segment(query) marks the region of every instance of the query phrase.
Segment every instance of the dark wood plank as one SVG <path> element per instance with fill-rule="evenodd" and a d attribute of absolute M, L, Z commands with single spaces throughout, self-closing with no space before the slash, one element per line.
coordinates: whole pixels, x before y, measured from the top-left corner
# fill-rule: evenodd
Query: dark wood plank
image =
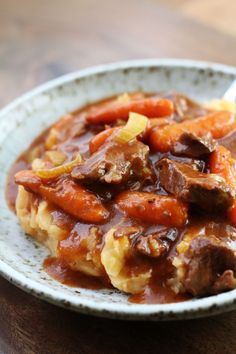
<path fill-rule="evenodd" d="M 15 288 L 4 280 L 0 278 L 0 318 L 5 320 L 0 320 L 0 343 L 6 354 L 10 353 L 65 354 L 69 353 L 114 354 L 126 353 L 147 354 L 155 353 L 176 354 L 190 353 L 225 354 L 232 354 L 236 346 L 236 338 L 234 334 L 236 323 L 235 313 L 231 313 L 206 319 L 193 320 L 177 322 L 129 322 L 104 319 L 81 315 L 64 310 L 36 299 Z"/>
<path fill-rule="evenodd" d="M 53 0 L 49 1 L 27 0 L 8 0 L 0 3 L 0 105 L 5 104 L 23 92 L 51 78 L 86 66 L 126 59 L 150 57 L 182 57 L 222 62 L 233 65 L 236 61 L 235 38 L 222 34 L 184 18 L 152 1 L 128 0 L 121 2 L 113 0 Z M 228 354 L 236 351 L 236 340 L 234 335 L 236 322 L 236 313 L 231 313 L 207 319 L 177 322 L 155 323 L 140 323 L 108 320 L 75 314 L 46 303 L 26 294 L 0 277 L 0 353 L 11 354 L 84 353 L 156 353 Z"/>

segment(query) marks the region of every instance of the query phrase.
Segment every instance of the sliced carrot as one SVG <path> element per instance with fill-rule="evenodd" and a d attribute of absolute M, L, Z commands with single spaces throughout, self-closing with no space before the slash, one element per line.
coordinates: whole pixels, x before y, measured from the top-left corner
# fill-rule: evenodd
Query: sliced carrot
<path fill-rule="evenodd" d="M 125 191 L 118 195 L 116 202 L 120 209 L 124 211 L 129 217 L 136 218 L 140 219 L 145 222 L 161 224 L 166 226 L 181 227 L 186 223 L 188 215 L 188 208 L 186 204 L 172 197 L 158 195 L 151 193 L 139 192 Z"/>
<path fill-rule="evenodd" d="M 153 129 L 158 127 L 159 128 L 164 128 L 162 127 L 172 124 L 176 123 L 175 122 L 175 121 L 169 117 L 164 117 L 166 118 L 153 118 L 149 120 L 149 123 L 147 129 L 151 131 Z"/>
<path fill-rule="evenodd" d="M 155 118 L 149 119 L 147 127 L 143 134 L 141 134 L 141 140 L 143 141 L 147 141 L 150 135 L 154 129 L 160 129 L 166 126 L 171 124 L 175 124 L 175 121 L 170 117 L 165 117 L 163 118 Z"/>
<path fill-rule="evenodd" d="M 218 146 L 215 151 L 211 153 L 209 161 L 210 172 L 213 173 L 217 174 L 224 178 L 229 186 L 234 189 L 236 189 L 236 175 L 234 169 L 234 160 L 232 157 L 231 153 L 228 149 L 223 146 Z"/>
<path fill-rule="evenodd" d="M 119 129 L 118 127 L 112 127 L 114 128 L 109 128 L 99 133 L 92 138 L 89 144 L 90 153 L 92 154 L 98 150 L 107 140 L 115 131 Z M 172 122 L 169 118 L 152 118 L 154 119 L 150 119 L 147 127 L 145 131 L 139 136 L 138 140 L 142 140 L 140 141 L 146 140 L 150 132 L 153 128 L 154 127 L 162 127 L 166 125 L 173 124 L 173 120 Z"/>
<path fill-rule="evenodd" d="M 117 101 L 104 107 L 97 108 L 91 109 L 87 116 L 87 122 L 94 124 L 105 124 L 112 123 L 119 119 L 127 120 L 130 112 L 138 113 L 146 116 L 150 118 L 155 117 L 163 117 L 171 115 L 173 113 L 174 107 L 172 101 L 165 99 L 157 97 L 149 97 L 151 98 L 146 98 L 132 101 L 122 104 Z"/>
<path fill-rule="evenodd" d="M 30 170 L 24 170 L 19 172 L 15 176 L 15 182 L 20 185 L 24 186 L 28 190 L 41 196 L 50 202 L 56 205 L 67 213 L 74 217 L 86 222 L 97 223 L 105 221 L 108 217 L 109 213 L 102 204 L 100 200 L 92 193 L 87 190 L 83 187 L 76 183 L 68 177 L 61 178 L 56 181 L 48 183 L 43 182 L 40 178 L 36 176 L 34 172 Z"/>
<path fill-rule="evenodd" d="M 235 115 L 227 111 L 220 111 L 211 113 L 203 117 L 197 118 L 193 120 L 188 120 L 178 123 L 166 126 L 160 129 L 154 128 L 150 135 L 150 139 L 149 140 L 151 148 L 155 151 L 166 152 L 170 151 L 174 145 L 178 140 L 183 133 L 187 132 L 194 133 L 199 136 L 203 136 L 209 132 L 215 140 L 223 137 L 236 128 L 236 122 Z"/>
<path fill-rule="evenodd" d="M 92 154 L 96 152 L 107 140 L 115 131 L 119 129 L 119 127 L 112 127 L 114 128 L 109 128 L 100 132 L 92 138 L 89 144 L 90 153 Z M 151 129 L 155 126 L 163 126 L 169 124 L 171 124 L 171 121 L 167 118 L 154 118 L 149 120 L 148 125 L 144 132 L 143 133 L 139 135 L 138 139 L 142 141 L 142 140 L 146 140 L 149 133 Z"/>
<path fill-rule="evenodd" d="M 211 154 L 209 162 L 210 172 L 213 173 L 217 174 L 224 178 L 229 186 L 235 191 L 236 191 L 236 173 L 234 167 L 234 163 L 235 163 L 234 159 L 233 159 L 230 151 L 226 148 L 222 146 L 218 146 L 216 150 L 213 152 Z M 236 201 L 235 201 L 228 211 L 228 217 L 231 222 L 235 227 L 236 225 Z"/>
<path fill-rule="evenodd" d="M 103 131 L 102 131 L 96 135 L 92 138 L 89 144 L 90 153 L 92 154 L 98 150 L 112 134 L 117 128 L 117 127 L 113 128 L 109 128 Z"/>

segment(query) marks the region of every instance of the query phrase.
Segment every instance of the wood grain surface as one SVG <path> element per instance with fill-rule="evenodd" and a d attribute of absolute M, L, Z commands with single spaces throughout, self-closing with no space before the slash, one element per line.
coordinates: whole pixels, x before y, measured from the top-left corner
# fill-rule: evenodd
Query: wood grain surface
<path fill-rule="evenodd" d="M 181 57 L 221 62 L 234 65 L 236 58 L 235 37 L 223 34 L 185 18 L 151 0 L 127 0 L 123 1 L 109 0 L 40 0 L 8 0 L 0 2 L 0 107 L 17 96 L 37 85 L 62 74 L 88 66 L 108 62 L 136 58 L 165 57 Z"/>
<path fill-rule="evenodd" d="M 235 0 L 153 0 L 151 1 L 161 2 L 171 7 L 175 7 L 177 11 L 178 11 L 188 17 L 194 19 L 211 27 L 219 30 L 223 32 L 231 34 L 236 36 L 236 23 L 235 18 L 236 4 Z"/>
<path fill-rule="evenodd" d="M 152 0 L 148 1 L 134 0 L 119 1 L 109 0 L 49 0 L 9 0 L 0 2 L 0 107 L 17 96 L 41 83 L 65 73 L 95 64 L 134 58 L 161 57 L 182 57 L 222 62 L 233 66 L 236 62 L 236 42 L 233 36 L 223 34 L 186 18 Z M 236 352 L 236 339 L 235 335 L 236 317 L 235 312 L 207 319 L 177 322 L 155 323 L 114 321 L 76 314 L 63 310 L 32 297 L 0 278 L 0 352 L 6 354 L 87 353 L 115 354 L 122 353 L 185 353 L 230 354 Z"/>
<path fill-rule="evenodd" d="M 235 333 L 236 323 L 235 312 L 205 319 L 176 322 L 132 322 L 95 318 L 70 312 L 36 299 L 13 287 L 5 281 L 0 280 L 1 291 L 0 296 L 0 344 L 3 353 L 70 354 L 74 353 L 85 354 L 121 354 L 125 353 L 144 354 L 160 353 L 167 354 L 187 354 L 198 353 L 213 354 L 217 353 L 231 354 L 235 353 L 236 343 Z"/>

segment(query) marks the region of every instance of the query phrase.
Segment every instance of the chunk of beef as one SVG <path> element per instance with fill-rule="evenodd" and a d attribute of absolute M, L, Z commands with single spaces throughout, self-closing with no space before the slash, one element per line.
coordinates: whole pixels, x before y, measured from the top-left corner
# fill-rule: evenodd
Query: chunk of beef
<path fill-rule="evenodd" d="M 116 229 L 113 236 L 116 238 L 127 237 L 130 239 L 134 239 L 133 240 L 140 236 L 143 232 L 143 227 L 140 225 L 129 225 L 129 222 L 126 226 L 125 224 L 125 220 L 123 220 Z"/>
<path fill-rule="evenodd" d="M 113 142 L 108 143 L 101 149 L 95 153 L 81 165 L 75 168 L 72 172 L 72 177 L 76 179 L 85 180 L 85 182 L 96 181 L 105 182 L 111 184 L 117 184 L 129 181 L 130 179 L 135 180 L 148 178 L 153 174 L 149 166 L 149 162 L 148 158 L 149 154 L 149 147 L 141 142 L 134 140 L 125 144 Z"/>
<path fill-rule="evenodd" d="M 211 135 L 210 134 L 203 137 L 200 137 L 193 133 L 183 133 L 178 142 L 173 146 L 172 153 L 175 155 L 180 156 L 184 156 L 196 158 L 206 155 L 214 151 L 216 147 L 216 141 L 212 139 Z"/>
<path fill-rule="evenodd" d="M 217 175 L 202 173 L 193 169 L 190 165 L 184 164 L 167 159 L 163 159 L 158 163 L 160 183 L 168 192 L 173 194 L 184 201 L 197 204 L 203 209 L 210 211 L 225 210 L 230 206 L 231 206 L 234 200 L 234 193 L 228 186 L 223 178 Z"/>
<path fill-rule="evenodd" d="M 173 264 L 176 268 L 176 275 L 174 279 L 171 279 L 170 283 L 175 292 L 188 292 L 195 296 L 201 296 L 209 294 L 213 294 L 236 288 L 236 229 L 230 225 L 211 222 L 207 225 L 203 225 L 198 227 L 191 227 L 185 233 L 181 242 L 177 247 L 177 256 L 173 259 Z"/>
<path fill-rule="evenodd" d="M 172 101 L 174 105 L 174 113 L 173 118 L 176 122 L 180 122 L 184 120 L 194 119 L 194 118 L 206 115 L 209 111 L 209 110 L 196 102 L 181 94 L 174 92 L 169 92 L 161 94 L 161 97 L 166 98 Z"/>
<path fill-rule="evenodd" d="M 143 235 L 139 236 L 136 245 L 137 250 L 143 254 L 144 254 L 151 257 L 158 258 L 164 255 L 169 251 L 170 247 L 176 239 L 178 233 L 177 229 L 173 228 L 169 229 L 163 228 L 165 229 L 161 229 L 156 232 L 147 235 Z"/>

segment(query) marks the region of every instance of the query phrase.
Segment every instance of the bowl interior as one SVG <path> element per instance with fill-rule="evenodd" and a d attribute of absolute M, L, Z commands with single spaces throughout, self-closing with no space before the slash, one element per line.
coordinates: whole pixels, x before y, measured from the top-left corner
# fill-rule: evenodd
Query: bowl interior
<path fill-rule="evenodd" d="M 184 303 L 165 305 L 135 305 L 127 302 L 127 296 L 114 290 L 104 290 L 94 291 L 67 287 L 52 280 L 42 269 L 42 262 L 48 254 L 47 250 L 37 244 L 24 234 L 18 224 L 15 215 L 8 209 L 5 198 L 5 188 L 7 172 L 14 161 L 28 146 L 37 135 L 61 116 L 90 102 L 119 93 L 133 91 L 160 91 L 173 90 L 181 92 L 192 98 L 203 102 L 213 98 L 221 97 L 235 77 L 236 73 L 234 69 L 190 62 L 170 61 L 147 61 L 128 64 L 113 65 L 103 68 L 87 70 L 73 74 L 48 84 L 32 93 L 28 94 L 2 111 L 0 115 L 0 167 L 0 201 L 1 205 L 0 216 L 0 272 L 9 279 L 25 290 L 54 303 L 80 311 L 94 313 L 104 316 L 130 318 L 147 318 L 151 319 L 174 318 L 201 316 L 211 311 L 218 312 L 232 307 L 236 297 L 236 291 L 200 300 L 192 300 Z"/>

